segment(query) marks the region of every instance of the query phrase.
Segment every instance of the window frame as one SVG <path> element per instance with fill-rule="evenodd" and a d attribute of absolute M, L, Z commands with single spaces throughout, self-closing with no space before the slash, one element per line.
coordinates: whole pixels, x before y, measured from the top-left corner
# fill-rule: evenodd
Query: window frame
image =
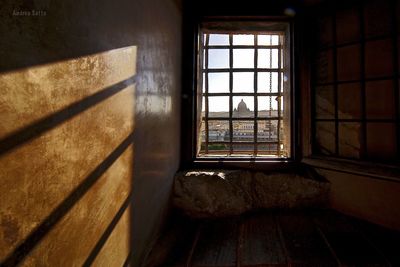
<path fill-rule="evenodd" d="M 311 106 L 311 151 L 310 156 L 314 158 L 324 158 L 353 161 L 355 163 L 363 162 L 376 163 L 380 163 L 384 162 L 394 165 L 398 165 L 400 149 L 400 128 L 399 120 L 400 116 L 399 99 L 399 65 L 397 61 L 399 51 L 398 42 L 398 33 L 394 23 L 389 33 L 370 35 L 367 34 L 365 20 L 367 3 L 360 3 L 356 5 L 337 6 L 321 14 L 316 19 L 328 18 L 330 25 L 330 32 L 332 40 L 326 44 L 315 43 L 312 65 Z M 392 86 L 394 102 L 394 116 L 390 118 L 389 117 L 381 118 L 368 115 L 367 108 L 367 93 L 368 85 L 376 82 L 393 82 Z M 392 124 L 394 128 L 395 150 L 393 157 L 381 158 L 371 154 L 368 150 L 368 131 L 367 127 L 373 124 Z M 389 74 L 367 75 L 366 70 L 366 46 L 374 42 L 387 42 L 392 45 L 391 50 L 393 61 L 392 71 Z M 339 104 L 339 98 L 340 87 L 348 85 L 359 85 L 359 104 L 360 114 L 352 118 L 346 118 L 340 115 Z M 359 67 L 359 78 L 340 78 L 338 73 L 339 69 L 338 64 L 338 50 L 359 46 L 359 57 L 358 61 Z M 340 148 L 341 140 L 339 132 L 341 126 L 347 124 L 359 124 L 359 131 L 360 136 L 359 145 L 359 153 L 358 157 L 346 155 L 342 153 Z M 339 21 L 338 16 L 349 11 L 353 12 L 354 17 L 356 17 L 359 24 L 359 36 L 353 40 L 349 41 L 338 40 L 338 29 Z M 332 94 L 334 103 L 333 108 L 334 112 L 332 118 L 319 118 L 317 112 L 317 97 L 318 87 L 331 86 L 333 89 Z M 317 123 L 331 123 L 333 126 L 333 152 L 329 153 L 322 153 L 321 146 L 317 134 Z M 328 53 L 329 51 L 332 55 L 332 76 L 331 80 L 324 82 L 317 81 L 317 61 L 318 53 Z M 393 22 L 396 18 L 396 13 L 391 13 L 390 18 Z"/>
<path fill-rule="evenodd" d="M 294 37 L 294 22 L 293 18 L 283 17 L 259 17 L 255 18 L 227 17 L 208 17 L 203 19 L 196 26 L 194 37 L 195 37 L 193 65 L 194 66 L 192 87 L 193 97 L 193 102 L 192 130 L 193 138 L 191 150 L 192 163 L 209 163 L 212 165 L 216 163 L 247 163 L 251 162 L 257 164 L 271 163 L 268 166 L 278 166 L 273 163 L 279 164 L 277 165 L 298 161 L 299 155 L 299 144 L 300 136 L 298 132 L 296 96 L 295 65 L 296 59 L 294 55 L 295 40 Z M 201 38 L 198 38 L 201 31 L 202 23 L 207 23 L 208 29 L 214 29 L 222 31 L 227 30 L 238 32 L 254 32 L 259 31 L 263 32 L 272 31 L 284 31 L 286 37 L 289 41 L 286 47 L 286 55 L 290 58 L 288 66 L 289 70 L 290 102 L 290 155 L 286 158 L 254 156 L 229 157 L 221 156 L 212 157 L 210 156 L 204 157 L 197 157 L 198 142 L 201 142 L 197 135 L 200 130 L 198 124 L 198 115 L 202 108 L 197 106 L 198 97 L 202 97 L 202 90 L 197 88 L 199 76 L 198 73 L 202 73 L 202 63 L 198 59 L 198 54 L 200 50 L 200 42 Z M 243 23 L 246 25 L 246 29 L 241 31 Z M 255 25 L 255 28 L 249 30 L 249 25 Z M 256 122 L 259 118 L 252 118 Z M 268 30 L 264 27 L 268 25 Z M 227 122 L 232 122 L 228 118 Z"/>

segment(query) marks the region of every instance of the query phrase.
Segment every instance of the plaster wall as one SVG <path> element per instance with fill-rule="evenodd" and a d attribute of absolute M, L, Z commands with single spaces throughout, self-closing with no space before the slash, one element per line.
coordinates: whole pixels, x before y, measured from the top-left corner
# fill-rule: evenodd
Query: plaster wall
<path fill-rule="evenodd" d="M 378 224 L 394 229 L 400 230 L 400 212 L 397 206 L 400 200 L 399 191 L 400 193 L 400 184 L 395 181 L 391 181 L 375 179 L 365 176 L 345 173 L 329 170 L 325 170 L 319 169 L 318 171 L 331 182 L 331 204 L 333 208 L 349 215 L 353 216 Z"/>
<path fill-rule="evenodd" d="M 7 266 L 80 266 L 85 263 L 97 266 L 120 266 L 128 262 L 133 266 L 140 266 L 157 237 L 167 215 L 174 174 L 178 168 L 179 160 L 181 10 L 177 1 L 148 0 L 90 1 L 17 1 L 4 2 L 0 10 L 0 58 L 0 202 L 0 262 Z"/>

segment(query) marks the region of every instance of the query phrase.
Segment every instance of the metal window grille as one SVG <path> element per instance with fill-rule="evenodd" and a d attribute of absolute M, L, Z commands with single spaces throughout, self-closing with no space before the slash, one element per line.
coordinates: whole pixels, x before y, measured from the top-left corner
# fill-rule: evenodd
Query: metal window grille
<path fill-rule="evenodd" d="M 289 134 L 289 130 L 283 127 L 283 108 L 289 108 L 289 106 L 283 107 L 284 73 L 284 32 L 260 33 L 225 33 L 226 44 L 215 44 L 210 42 L 210 38 L 215 37 L 216 33 L 209 32 L 202 34 L 200 49 L 200 65 L 201 71 L 199 87 L 202 91 L 203 106 L 201 117 L 200 141 L 201 145 L 198 155 L 199 157 L 218 156 L 229 157 L 242 156 L 282 158 L 288 157 L 287 147 L 291 144 L 285 144 L 283 134 Z M 229 77 L 225 80 L 226 90 L 210 90 L 211 76 L 216 74 L 221 74 Z M 234 62 L 240 62 L 240 57 L 234 54 L 242 51 L 252 51 L 252 67 L 235 66 Z M 228 52 L 219 59 L 226 62 L 226 66 L 215 67 L 210 65 L 210 59 L 215 61 L 210 52 L 221 51 Z M 234 43 L 234 38 L 244 34 L 254 40 L 249 44 L 240 44 Z M 218 101 L 212 101 L 217 98 L 228 100 L 224 111 L 214 111 Z M 234 75 L 246 73 L 254 78 L 234 79 Z M 251 89 L 243 90 L 237 87 L 235 83 L 252 85 Z M 248 63 L 249 57 L 243 57 Z M 233 105 L 240 100 L 239 105 Z M 246 103 L 245 99 L 252 103 Z"/>
<path fill-rule="evenodd" d="M 325 155 L 349 159 L 355 159 L 390 162 L 398 162 L 400 153 L 400 128 L 399 67 L 399 42 L 396 9 L 398 4 L 394 1 L 370 1 L 346 8 L 331 11 L 320 16 L 320 29 L 316 30 L 318 40 L 313 67 L 313 127 L 313 155 Z M 349 20 L 355 21 L 358 30 L 348 31 Z M 326 41 L 323 36 L 330 36 L 330 40 Z M 386 17 L 389 24 L 384 23 Z M 382 16 L 377 18 L 370 16 Z M 326 30 L 322 29 L 326 24 Z"/>

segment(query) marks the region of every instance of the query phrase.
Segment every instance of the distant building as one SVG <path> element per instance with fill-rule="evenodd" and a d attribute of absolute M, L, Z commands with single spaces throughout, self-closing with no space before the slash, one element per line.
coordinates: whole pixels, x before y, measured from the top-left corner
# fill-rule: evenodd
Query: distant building
<path fill-rule="evenodd" d="M 246 120 L 232 120 L 233 130 L 233 135 L 232 140 L 235 142 L 254 142 L 254 112 L 249 109 L 243 99 L 242 99 L 232 113 L 232 118 L 246 118 Z M 258 117 L 259 119 L 257 127 L 257 138 L 258 142 L 268 141 L 277 142 L 278 140 L 278 120 L 261 120 L 264 118 L 278 117 L 278 110 L 262 110 L 258 112 Z M 209 133 L 208 136 L 209 142 L 219 142 L 230 141 L 229 128 L 229 120 L 208 120 L 208 129 Z M 218 117 L 225 118 L 229 118 L 229 112 L 209 112 L 209 118 Z M 205 142 L 205 127 L 203 122 L 201 133 L 202 135 L 202 141 Z"/>

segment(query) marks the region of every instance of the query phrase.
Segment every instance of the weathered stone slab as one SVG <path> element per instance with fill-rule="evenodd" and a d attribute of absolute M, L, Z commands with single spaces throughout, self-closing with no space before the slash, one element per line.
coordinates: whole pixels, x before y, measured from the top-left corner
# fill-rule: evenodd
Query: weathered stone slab
<path fill-rule="evenodd" d="M 253 202 L 254 207 L 263 208 L 291 208 L 314 207 L 322 206 L 326 205 L 328 201 L 330 184 L 324 181 L 319 181 L 307 178 L 294 174 L 282 173 L 284 174 L 276 173 L 267 175 L 262 173 L 256 173 L 254 177 Z"/>
<path fill-rule="evenodd" d="M 189 171 L 177 173 L 175 179 L 173 202 L 176 207 L 183 210 L 188 216 L 201 218 L 208 217 L 220 217 L 240 214 L 253 209 L 290 208 L 317 207 L 327 206 L 329 194 L 330 184 L 326 181 L 313 179 L 292 173 L 277 173 L 267 174 L 259 172 L 255 173 L 247 171 L 216 171 Z"/>
<path fill-rule="evenodd" d="M 250 172 L 233 171 L 225 172 L 212 171 L 208 172 L 200 172 L 194 171 L 192 172 L 181 172 L 177 174 L 175 178 L 174 199 L 174 204 L 185 211 L 189 215 L 195 217 L 216 217 L 240 214 L 252 208 L 252 199 L 248 189 L 250 186 L 251 176 Z"/>

